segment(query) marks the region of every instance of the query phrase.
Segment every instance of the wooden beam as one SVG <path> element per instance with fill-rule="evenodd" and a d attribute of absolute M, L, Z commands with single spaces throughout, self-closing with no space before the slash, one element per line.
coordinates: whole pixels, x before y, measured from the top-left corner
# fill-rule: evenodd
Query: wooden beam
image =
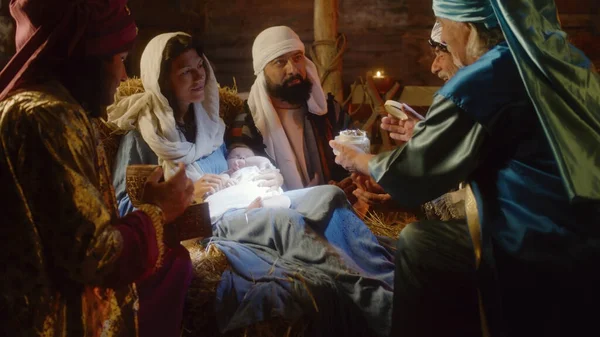
<path fill-rule="evenodd" d="M 314 33 L 315 41 L 312 47 L 314 51 L 315 60 L 318 66 L 323 88 L 326 93 L 332 93 L 338 102 L 344 102 L 342 76 L 342 59 L 339 53 L 343 52 L 342 47 L 338 40 L 339 0 L 315 0 L 314 7 Z"/>
<path fill-rule="evenodd" d="M 591 21 L 592 32 L 596 35 L 600 35 L 600 3 L 597 1 L 593 3 L 592 11 L 592 15 L 593 19 Z"/>

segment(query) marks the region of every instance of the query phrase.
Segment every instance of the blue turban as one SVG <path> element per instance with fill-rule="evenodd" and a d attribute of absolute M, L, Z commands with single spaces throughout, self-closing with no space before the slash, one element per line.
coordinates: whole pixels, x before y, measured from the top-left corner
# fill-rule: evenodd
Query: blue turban
<path fill-rule="evenodd" d="M 498 26 L 498 22 L 492 6 L 489 0 L 433 0 L 433 10 L 436 17 L 444 18 L 452 21 L 461 22 L 483 23 L 488 28 L 492 28 Z"/>

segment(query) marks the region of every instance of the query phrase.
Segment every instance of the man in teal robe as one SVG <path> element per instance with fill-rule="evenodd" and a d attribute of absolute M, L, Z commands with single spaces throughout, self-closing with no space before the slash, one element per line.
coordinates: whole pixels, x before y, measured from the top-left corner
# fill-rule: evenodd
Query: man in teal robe
<path fill-rule="evenodd" d="M 600 153 L 597 149 L 600 142 L 600 79 L 583 53 L 568 43 L 565 33 L 561 31 L 554 2 L 550 0 L 433 0 L 433 9 L 442 27 L 442 37 L 460 70 L 436 95 L 426 119 L 415 126 L 413 138 L 403 147 L 375 156 L 362 154 L 334 142 L 332 146 L 342 151 L 335 161 L 348 169 L 368 173 L 397 201 L 406 206 L 412 206 L 441 194 L 459 181 L 468 181 L 467 216 L 475 248 L 478 284 L 484 311 L 484 325 L 493 336 L 576 336 L 590 330 L 597 314 L 599 276 L 595 269 L 600 256 Z M 419 261 L 403 253 L 399 246 L 397 261 L 394 311 L 406 313 L 394 316 L 393 334 L 405 336 L 458 336 L 462 334 L 428 323 L 438 321 L 421 309 L 411 316 L 408 305 L 418 305 L 419 299 L 437 289 L 411 288 L 410 272 L 421 267 Z M 431 250 L 445 244 L 439 240 L 431 240 Z M 450 273 L 437 277 L 452 277 Z M 401 283 L 406 290 L 399 292 Z"/>

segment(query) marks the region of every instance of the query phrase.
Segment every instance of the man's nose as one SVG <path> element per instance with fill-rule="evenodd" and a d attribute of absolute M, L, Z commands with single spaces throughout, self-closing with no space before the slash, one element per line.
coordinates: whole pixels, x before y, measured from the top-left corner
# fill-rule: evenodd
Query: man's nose
<path fill-rule="evenodd" d="M 286 74 L 291 74 L 291 75 L 300 73 L 299 72 L 299 70 L 297 66 L 293 60 L 291 59 L 289 59 L 287 63 L 285 68 L 286 72 Z"/>
<path fill-rule="evenodd" d="M 123 82 L 127 80 L 128 78 L 128 77 L 125 66 L 123 66 L 122 69 L 120 76 L 120 81 Z"/>
<path fill-rule="evenodd" d="M 436 55 L 433 62 L 431 66 L 431 71 L 432 73 L 437 75 L 438 72 L 442 70 L 441 66 L 440 57 L 439 55 Z"/>

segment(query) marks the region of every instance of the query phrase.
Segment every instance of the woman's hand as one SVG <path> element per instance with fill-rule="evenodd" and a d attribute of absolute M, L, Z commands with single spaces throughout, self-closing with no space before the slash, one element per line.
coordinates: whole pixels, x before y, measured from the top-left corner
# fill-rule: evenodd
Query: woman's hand
<path fill-rule="evenodd" d="M 260 182 L 258 185 L 262 187 L 268 187 L 272 190 L 276 190 L 282 186 L 284 181 L 283 177 L 277 169 L 265 169 L 260 172 L 258 176 L 252 180 Z"/>
<path fill-rule="evenodd" d="M 215 193 L 220 190 L 226 187 L 227 181 L 225 177 L 219 175 L 211 174 L 204 174 L 201 178 L 194 183 L 196 193 L 195 194 L 196 198 L 200 198 L 204 199 L 208 196 Z"/>
<path fill-rule="evenodd" d="M 414 119 L 410 118 L 406 120 L 399 120 L 388 113 L 388 116 L 382 118 L 382 122 L 380 126 L 381 129 L 390 132 L 390 138 L 396 140 L 399 145 L 408 142 L 412 138 L 414 126 L 415 126 L 416 122 Z M 412 114 L 408 113 L 406 114 L 409 116 Z"/>
<path fill-rule="evenodd" d="M 365 174 L 369 174 L 369 170 L 368 166 L 369 160 L 375 155 L 367 154 L 365 153 L 355 146 L 343 144 L 338 142 L 334 140 L 330 140 L 329 144 L 333 149 L 339 152 L 335 159 L 335 162 L 343 167 L 347 170 L 351 172 L 359 172 Z"/>

